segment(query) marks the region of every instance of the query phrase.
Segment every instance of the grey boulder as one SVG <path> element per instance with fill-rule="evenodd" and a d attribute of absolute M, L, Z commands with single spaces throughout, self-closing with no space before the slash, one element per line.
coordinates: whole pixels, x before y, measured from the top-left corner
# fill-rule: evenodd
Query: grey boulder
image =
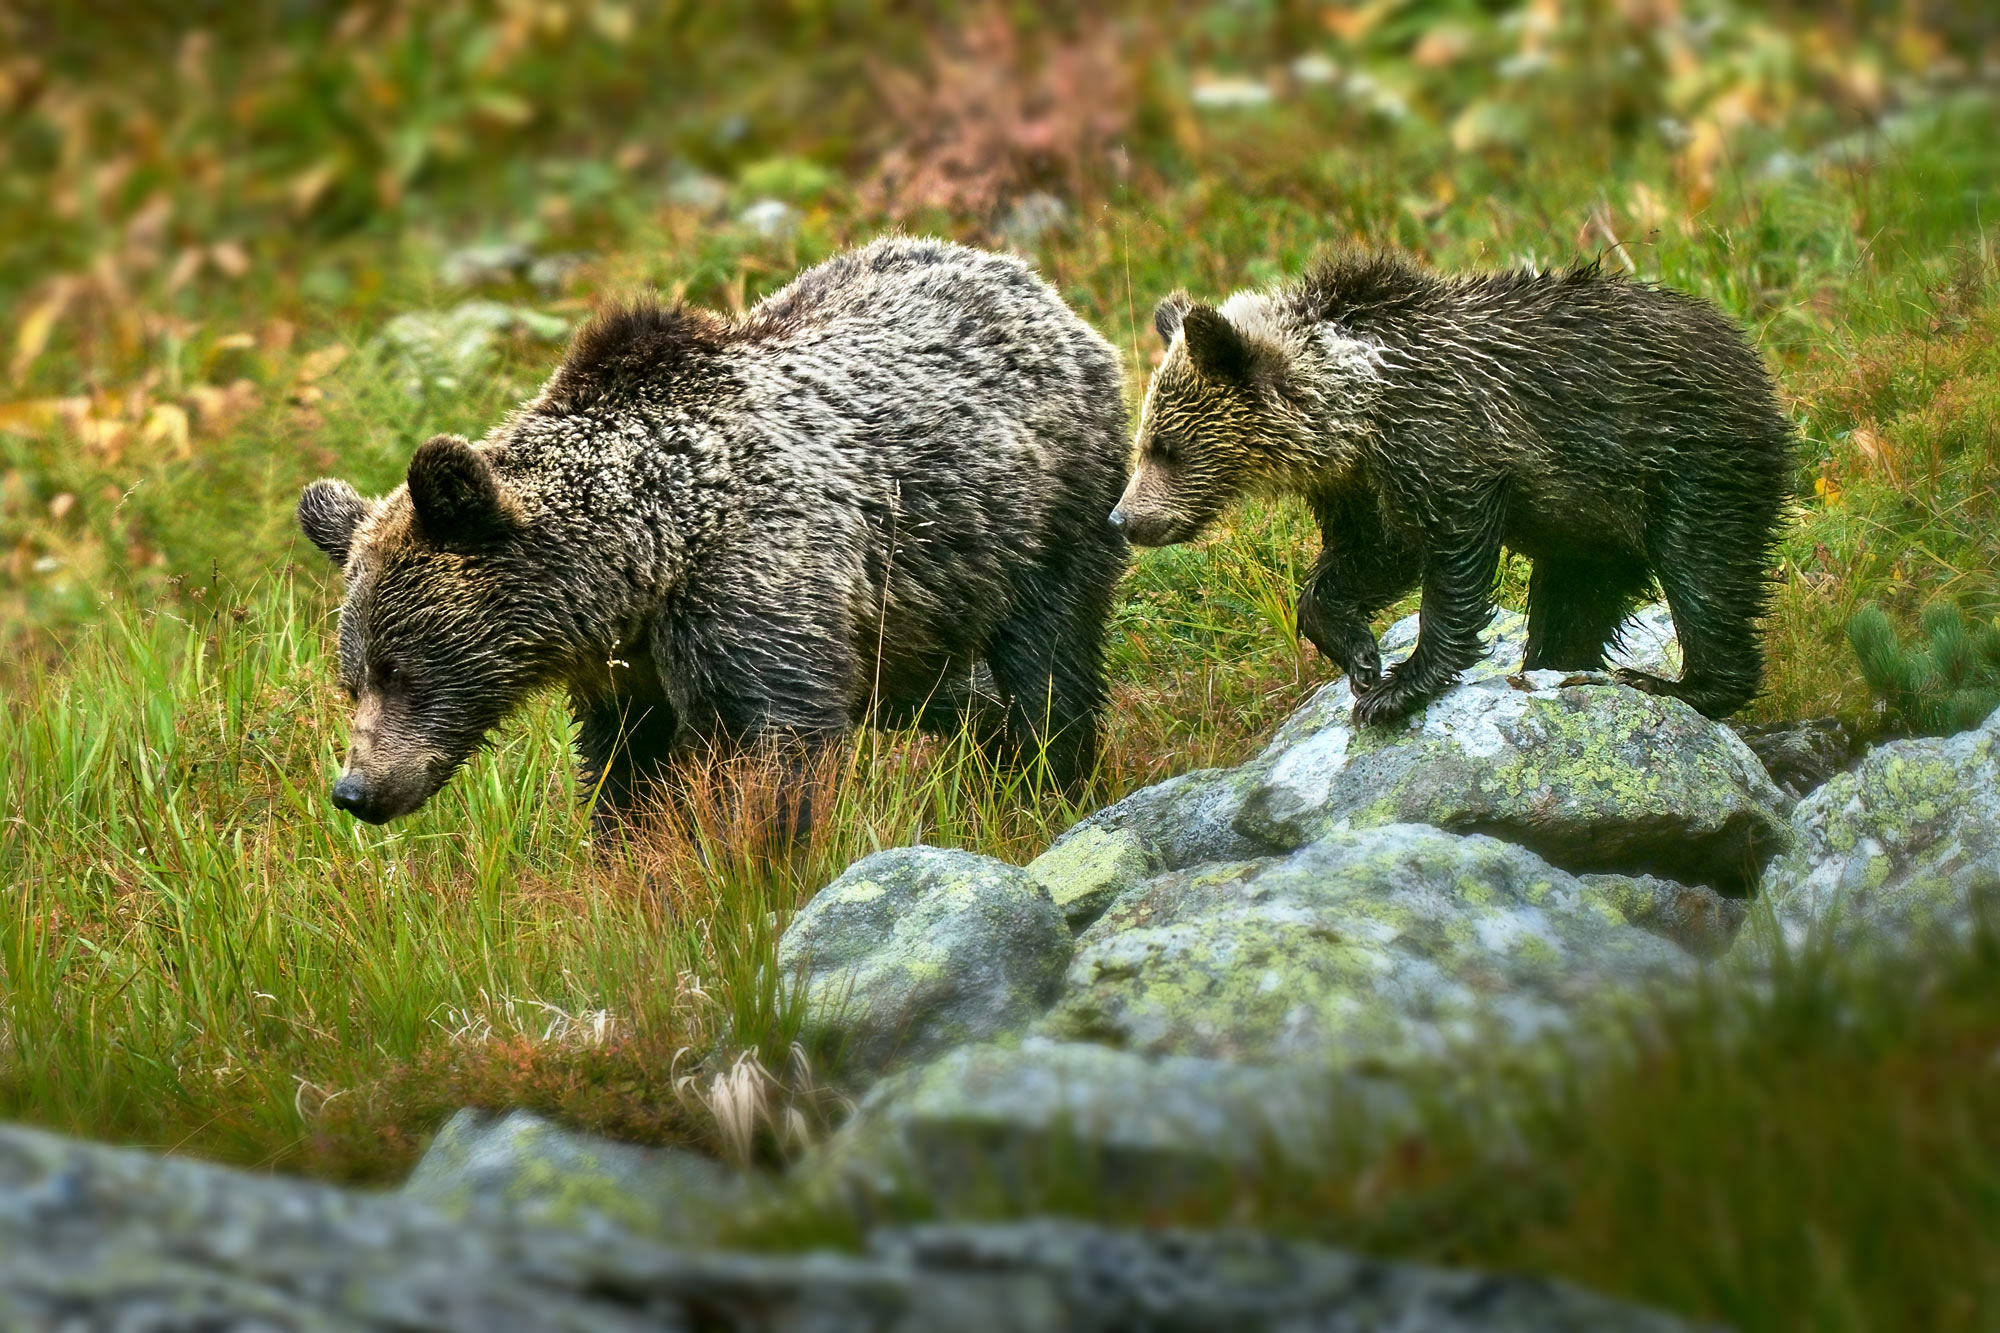
<path fill-rule="evenodd" d="M 1165 1201 L 1193 1185 L 1288 1161 L 1307 1161 L 1337 1121 L 1340 1132 L 1379 1134 L 1410 1123 L 1407 1093 L 1380 1081 L 1346 1076 L 1319 1062 L 1277 1070 L 1197 1057 L 1153 1058 L 1096 1044 L 1030 1038 L 1016 1045 L 969 1045 L 887 1078 L 866 1094 L 849 1123 L 799 1170 L 799 1178 L 852 1195 L 913 1195 L 943 1210 L 977 1206 L 1002 1198 L 1033 1207 L 1036 1181 L 1087 1180 L 1098 1196 Z"/>
<path fill-rule="evenodd" d="M 1692 964 L 1683 951 L 1632 924 L 1610 894 L 1549 865 L 1529 851 L 1482 836 L 1458 836 L 1415 824 L 1338 831 L 1286 857 L 1204 866 L 1161 876 L 1126 894 L 1079 938 L 1062 998 L 1034 1031 L 1057 1040 L 1099 1043 L 1137 1052 L 1255 1062 L 1395 1066 L 1434 1061 L 1471 1044 L 1515 1044 L 1568 1028 L 1580 1015 L 1609 1010 L 1646 983 L 1682 978 Z"/>
<path fill-rule="evenodd" d="M 873 1073 L 956 1046 L 1020 1031 L 1053 1001 L 1072 950 L 1072 934 L 1046 889 L 1018 867 L 967 852 L 913 846 L 877 853 L 852 865 L 801 909 L 781 936 L 777 957 L 782 977 L 802 979 L 809 1030 L 839 1043 L 844 1068 Z"/>
<path fill-rule="evenodd" d="M 1348 721 L 1354 693 L 1345 678 L 1322 688 L 1283 725 L 1260 757 L 1236 769 L 1195 773 L 1138 793 L 1084 821 L 1077 829 L 1131 830 L 1172 868 L 1295 850 L 1336 829 L 1419 822 L 1452 831 L 1485 833 L 1525 846 L 1572 873 L 1650 874 L 1742 895 L 1754 887 L 1758 869 L 1787 842 L 1789 803 L 1739 737 L 1680 702 L 1617 685 L 1604 675 L 1517 674 L 1523 618 L 1504 612 L 1487 632 L 1488 653 L 1452 689 L 1400 723 L 1357 731 Z M 1629 626 L 1627 661 L 1653 669 L 1671 668 L 1674 657 L 1660 612 L 1647 612 Z M 1414 639 L 1414 623 L 1403 621 L 1383 638 L 1388 651 Z"/>
<path fill-rule="evenodd" d="M 754 1192 L 750 1178 L 694 1153 L 617 1143 L 567 1130 L 529 1112 L 515 1111 L 499 1116 L 464 1109 L 444 1125 L 404 1185 L 402 1194 L 446 1216 L 489 1228 L 532 1227 L 595 1235 L 690 1243 L 710 1239 L 724 1220 L 746 1206 Z"/>
<path fill-rule="evenodd" d="M 1735 948 L 1746 956 L 1769 948 L 1772 925 L 1793 948 L 1818 939 L 1853 945 L 1917 943 L 1941 933 L 1964 933 L 2000 886 L 2000 710 L 1978 728 L 1951 737 L 1901 740 L 1870 750 L 1853 770 L 1837 774 L 1795 808 L 1791 848 L 1768 869 L 1761 894 L 1771 919 L 1764 928 L 1747 930 Z"/>

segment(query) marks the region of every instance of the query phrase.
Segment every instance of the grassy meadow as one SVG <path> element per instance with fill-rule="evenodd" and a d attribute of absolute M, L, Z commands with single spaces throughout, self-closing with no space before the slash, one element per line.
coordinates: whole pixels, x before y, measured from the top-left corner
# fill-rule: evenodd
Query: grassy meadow
<path fill-rule="evenodd" d="M 691 822 L 596 847 L 576 792 L 560 700 L 535 704 L 416 818 L 379 830 L 338 815 L 324 795 L 347 739 L 330 637 L 338 583 L 290 524 L 298 486 L 328 472 L 383 491 L 432 432 L 480 433 L 553 367 L 560 344 L 515 333 L 475 372 L 412 394 L 381 334 L 393 316 L 487 297 L 576 324 L 600 301 L 644 287 L 738 311 L 823 256 L 894 227 L 1019 248 L 1127 357 L 1133 401 L 1156 354 L 1151 304 L 1176 286 L 1214 295 L 1296 271 L 1329 243 L 1398 244 L 1445 268 L 1596 259 L 1712 298 L 1756 332 L 1800 433 L 1797 513 L 1784 545 L 1761 719 L 1874 716 L 1842 631 L 1869 601 L 1906 629 L 1938 598 L 2000 623 L 2000 152 L 2000 93 L 1977 76 L 1991 33 L 1913 8 L 1876 28 L 1795 7 L 1781 19 L 1705 4 L 1499 6 L 1387 0 L 1366 6 L 1196 5 L 1061 20 L 968 5 L 895 21 L 875 6 L 750 6 L 731 24 L 696 6 L 395 4 L 183 33 L 165 16 L 132 23 L 132 66 L 0 12 L 0 357 L 0 1118 L 342 1182 L 394 1182 L 459 1105 L 530 1106 L 589 1130 L 773 1164 L 836 1124 L 844 1103 L 808 1053 L 770 957 L 783 918 L 859 854 L 923 840 L 1026 861 L 1086 810 L 952 742 L 870 732 L 832 760 L 834 800 L 806 846 L 779 864 L 740 851 L 769 779 L 745 763 L 690 774 Z M 1245 1222 L 1431 1260 L 1533 1268 L 1750 1329 L 1989 1328 L 2000 1310 L 2000 971 L 1978 950 L 1918 965 L 1804 959 L 1760 999 L 1717 995 L 1648 1023 L 1632 1059 L 1537 1087 L 1506 1153 L 1457 1120 L 1366 1162 L 1332 1152 L 1323 1174 L 1227 1183 L 1156 1220 Z M 1292 591 L 1314 548 L 1298 510 L 1248 505 L 1201 543 L 1139 556 L 1114 617 L 1108 750 L 1098 800 L 1191 768 L 1242 759 L 1331 669 L 1292 632 Z M 453 254 L 501 242 L 573 263 L 449 281 Z M 1048 1206 L 1118 1217 L 1125 1206 L 1072 1177 L 1048 1182 Z M 1064 204 L 1052 225 L 1025 230 L 1016 201 L 1040 192 Z M 742 213 L 769 198 L 790 208 L 768 235 Z"/>

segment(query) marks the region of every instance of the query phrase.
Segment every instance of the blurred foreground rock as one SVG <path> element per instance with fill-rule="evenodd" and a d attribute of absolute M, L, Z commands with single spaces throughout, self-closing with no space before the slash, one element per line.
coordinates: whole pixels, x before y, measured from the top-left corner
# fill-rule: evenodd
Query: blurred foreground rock
<path fill-rule="evenodd" d="M 404 1196 L 451 1218 L 487 1228 L 546 1227 L 618 1241 L 632 1239 L 694 1244 L 712 1239 L 719 1220 L 749 1202 L 751 1178 L 694 1153 L 621 1144 L 568 1131 L 526 1111 L 497 1116 L 470 1109 L 459 1112 L 440 1131 L 403 1188 Z"/>
<path fill-rule="evenodd" d="M 402 1196 L 364 1194 L 0 1127 L 0 1327 L 15 1329 L 223 1330 L 584 1331 L 732 1329 L 742 1333 L 1067 1333 L 1091 1330 L 1465 1330 L 1671 1333 L 1689 1325 L 1551 1281 L 1445 1271 L 1246 1235 L 1120 1231 L 1062 1222 L 881 1229 L 863 1254 L 760 1255 L 692 1250 L 517 1226 L 494 1228 L 449 1217 Z"/>

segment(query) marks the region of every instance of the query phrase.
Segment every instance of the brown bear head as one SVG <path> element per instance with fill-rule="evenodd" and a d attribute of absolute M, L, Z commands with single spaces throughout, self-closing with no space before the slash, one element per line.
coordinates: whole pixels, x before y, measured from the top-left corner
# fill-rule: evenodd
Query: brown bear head
<path fill-rule="evenodd" d="M 343 571 L 346 587 L 339 619 L 340 681 L 355 706 L 348 757 L 331 795 L 338 808 L 378 825 L 418 810 L 476 750 L 488 732 L 534 689 L 546 673 L 531 627 L 538 617 L 522 596 L 533 587 L 516 574 L 528 525 L 520 503 L 494 469 L 490 446 L 475 446 L 460 437 L 439 435 L 419 447 L 410 464 L 406 485 L 378 500 L 366 500 L 344 481 L 319 480 L 306 487 L 296 508 L 300 527 Z"/>
<path fill-rule="evenodd" d="M 1262 470 L 1259 457 L 1271 357 L 1213 307 L 1195 303 L 1183 292 L 1163 300 L 1155 312 L 1155 326 L 1169 350 L 1149 385 L 1141 412 L 1134 472 L 1110 519 L 1135 545 L 1156 546 L 1186 542 L 1200 533 Z"/>

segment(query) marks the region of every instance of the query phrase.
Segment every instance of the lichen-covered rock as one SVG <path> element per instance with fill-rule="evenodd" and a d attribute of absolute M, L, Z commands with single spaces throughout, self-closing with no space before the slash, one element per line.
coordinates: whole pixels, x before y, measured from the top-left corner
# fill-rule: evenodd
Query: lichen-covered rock
<path fill-rule="evenodd" d="M 1245 836 L 1280 847 L 1298 847 L 1333 829 L 1398 822 L 1423 823 L 1459 832 L 1483 832 L 1526 847 L 1567 870 L 1646 873 L 1741 894 L 1753 887 L 1759 867 L 1786 842 L 1788 803 L 1737 735 L 1680 702 L 1609 683 L 1580 683 L 1552 671 L 1462 683 L 1401 724 L 1356 730 L 1345 722 L 1353 698 L 1344 679 L 1307 707 L 1328 716 L 1325 725 L 1302 736 L 1291 723 L 1260 760 L 1233 824 Z"/>
<path fill-rule="evenodd" d="M 443 1215 L 487 1227 L 530 1226 L 584 1233 L 687 1243 L 710 1239 L 729 1215 L 749 1202 L 754 1190 L 748 1177 L 693 1153 L 623 1144 L 575 1133 L 522 1110 L 499 1116 L 465 1109 L 446 1122 L 405 1184 L 402 1192 Z"/>
<path fill-rule="evenodd" d="M 782 976 L 803 978 L 809 1027 L 840 1042 L 842 1063 L 852 1071 L 880 1071 L 899 1061 L 919 1060 L 953 1046 L 1019 1031 L 1053 1000 L 1072 949 L 1072 935 L 1046 889 L 1018 867 L 967 852 L 914 846 L 877 853 L 854 864 L 801 910 L 782 934 L 777 955 Z"/>
<path fill-rule="evenodd" d="M 1949 738 L 1902 740 L 1872 749 L 1854 770 L 1837 775 L 1799 804 L 1793 816 L 1793 845 L 1766 872 L 1762 896 L 1787 943 L 1795 947 L 1818 937 L 1853 945 L 1873 941 L 1885 944 L 1969 928 L 1981 897 L 2000 893 L 2000 711 L 1978 728 Z M 1747 955 L 1769 947 L 1765 932 L 1747 929 L 1735 950 Z"/>
<path fill-rule="evenodd" d="M 1258 759 L 1234 769 L 1200 771 L 1134 793 L 1081 823 L 1066 839 L 1090 830 L 1130 832 L 1172 869 L 1292 851 L 1335 829 L 1398 822 L 1423 823 L 1458 832 L 1482 832 L 1526 846 L 1568 871 L 1650 874 L 1743 895 L 1753 888 L 1758 870 L 1787 838 L 1788 802 L 1737 735 L 1680 702 L 1615 685 L 1608 676 L 1519 675 L 1526 619 L 1503 611 L 1485 633 L 1486 652 L 1456 686 L 1401 723 L 1358 731 L 1348 722 L 1354 694 L 1345 678 L 1320 689 L 1283 724 Z M 1628 624 L 1620 663 L 1671 672 L 1679 658 L 1664 608 L 1648 608 Z M 1385 655 L 1413 646 L 1417 625 L 1411 616 L 1382 636 Z"/>
<path fill-rule="evenodd" d="M 1622 626 L 1620 644 L 1607 656 L 1610 667 L 1626 667 L 1669 677 L 1678 677 L 1682 659 L 1668 607 L 1663 603 L 1654 603 L 1640 609 Z M 1521 672 L 1528 633 L 1526 615 L 1500 608 L 1481 635 L 1482 656 L 1461 674 L 1459 684 L 1501 679 Z M 1288 746 L 1338 720 L 1344 721 L 1353 701 L 1350 689 L 1345 707 L 1337 708 L 1331 691 L 1323 688 L 1277 731 L 1268 750 Z M 1379 647 L 1385 665 L 1402 660 L 1414 649 L 1420 628 L 1420 615 L 1414 613 L 1394 623 L 1380 636 Z"/>
<path fill-rule="evenodd" d="M 1650 876 L 1587 874 L 1577 877 L 1623 914 L 1627 922 L 1673 942 L 1697 958 L 1715 958 L 1728 951 L 1748 912 L 1747 900 L 1725 897 L 1708 887 L 1686 885 Z"/>
<path fill-rule="evenodd" d="M 629 1262 L 634 1247 L 621 1244 L 487 1232 L 452 1221 L 399 1196 L 360 1194 L 318 1184 L 86 1143 L 15 1127 L 0 1127 L 0 1328 L 399 1330 L 633 1330 L 662 1327 L 672 1307 L 639 1299 L 610 1299 L 604 1280 Z"/>
<path fill-rule="evenodd" d="M 1483 836 L 1461 837 L 1418 825 L 1392 825 L 1333 834 L 1287 857 L 1211 865 L 1161 876 L 1127 894 L 1079 938 L 1061 1001 L 1034 1030 L 1055 1039 L 1096 1042 L 1140 1052 L 1238 1060 L 1404 1064 L 1441 1055 L 1472 1042 L 1517 1042 L 1564 1027 L 1643 981 L 1680 976 L 1690 965 L 1684 952 L 1629 923 L 1611 898 L 1521 849 Z"/>
<path fill-rule="evenodd" d="M 1209 862 L 1245 859 L 1270 854 L 1279 849 L 1237 830 L 1235 821 L 1257 770 L 1249 767 L 1195 770 L 1140 789 L 1084 819 L 1055 841 L 1049 852 L 1061 852 L 1071 841 L 1093 835 L 1093 831 L 1129 833 L 1165 868 L 1177 868 Z"/>
<path fill-rule="evenodd" d="M 528 1333 L 725 1328 L 744 1333 L 1059 1333 L 1080 1329 L 1381 1330 L 1605 1330 L 1609 1333 L 1676 1333 L 1678 1322 L 1543 1279 L 1457 1272 L 1353 1256 L 1340 1251 L 1240 1234 L 1124 1231 L 1056 1221 L 885 1229 L 870 1236 L 868 1254 L 699 1251 L 512 1227 L 500 1231 L 442 1216 L 402 1195 L 371 1195 L 0 1126 L 0 1328 L 298 1330 L 302 1333 Z"/>
<path fill-rule="evenodd" d="M 1083 929 L 1098 917 L 1119 895 L 1162 870 L 1159 854 L 1132 830 L 1082 827 L 1026 866 L 1028 874 L 1045 888 L 1073 931 Z"/>
<path fill-rule="evenodd" d="M 864 1097 L 854 1117 L 801 1173 L 849 1191 L 914 1194 L 943 1206 L 1016 1197 L 1030 1182 L 1087 1176 L 1094 1188 L 1124 1197 L 1168 1198 L 1192 1184 L 1276 1162 L 1306 1160 L 1319 1136 L 1335 1119 L 1352 1135 L 1356 1124 L 1388 1133 L 1411 1122 L 1406 1094 L 1378 1081 L 1339 1076 L 1323 1062 L 1267 1069 L 1198 1057 L 1152 1058 L 1095 1044 L 1056 1042 L 1031 1037 L 1018 1045 L 967 1046 L 887 1078 Z M 1352 1116 L 1339 1116 L 1344 1102 L 1357 1108 Z"/>

